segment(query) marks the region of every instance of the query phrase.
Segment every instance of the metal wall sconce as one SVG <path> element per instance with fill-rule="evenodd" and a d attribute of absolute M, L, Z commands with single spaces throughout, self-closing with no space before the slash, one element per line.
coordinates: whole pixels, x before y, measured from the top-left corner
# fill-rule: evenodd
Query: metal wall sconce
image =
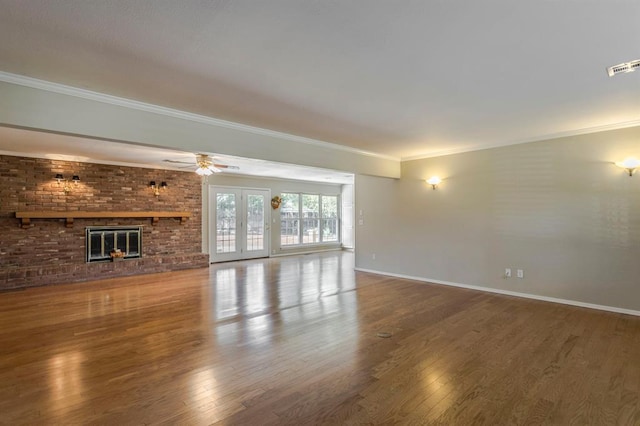
<path fill-rule="evenodd" d="M 64 178 L 62 174 L 58 173 L 55 177 L 57 181 L 58 185 L 64 184 L 63 185 L 63 190 L 66 196 L 67 195 L 71 192 L 71 185 L 69 185 L 69 180 Z M 76 186 L 80 179 L 78 175 L 73 175 L 71 180 Z"/>
<path fill-rule="evenodd" d="M 157 198 L 160 194 L 160 189 L 164 190 L 169 187 L 168 186 L 166 182 L 164 181 L 163 180 L 159 186 L 157 186 L 155 181 L 150 181 L 149 185 L 153 192 L 153 193 Z"/>
<path fill-rule="evenodd" d="M 425 181 L 427 182 L 425 183 L 432 185 L 432 189 L 435 190 L 437 186 L 441 183 L 442 180 L 437 176 L 433 176 Z"/>
<path fill-rule="evenodd" d="M 638 167 L 640 167 L 640 160 L 637 159 L 632 157 L 629 157 L 620 162 L 615 162 L 616 166 L 617 166 L 624 169 L 628 172 L 629 176 L 632 176 L 635 172 Z"/>

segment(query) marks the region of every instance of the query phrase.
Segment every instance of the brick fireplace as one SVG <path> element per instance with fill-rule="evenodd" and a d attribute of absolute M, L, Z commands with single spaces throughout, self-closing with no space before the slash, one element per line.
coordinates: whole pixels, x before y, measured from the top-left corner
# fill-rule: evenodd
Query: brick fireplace
<path fill-rule="evenodd" d="M 201 182 L 196 173 L 137 168 L 0 155 L 0 286 L 0 290 L 83 281 L 104 278 L 203 267 L 208 266 L 208 255 L 201 253 Z M 86 229 L 99 227 L 107 229 L 115 226 L 141 229 L 141 257 L 126 259 L 120 262 L 87 262 L 87 240 Z M 84 213 L 97 212 L 138 212 L 153 211 L 170 212 L 190 212 L 189 218 L 164 216 L 159 218 L 145 217 L 81 217 Z M 60 212 L 60 218 L 32 218 L 23 229 L 20 219 L 16 218 L 16 212 L 43 212 Z M 67 176 L 78 175 L 81 181 L 71 185 L 67 194 L 54 178 L 58 173 Z M 156 196 L 149 187 L 149 181 L 166 181 L 169 187 Z M 63 218 L 73 212 L 79 213 L 71 223 Z"/>

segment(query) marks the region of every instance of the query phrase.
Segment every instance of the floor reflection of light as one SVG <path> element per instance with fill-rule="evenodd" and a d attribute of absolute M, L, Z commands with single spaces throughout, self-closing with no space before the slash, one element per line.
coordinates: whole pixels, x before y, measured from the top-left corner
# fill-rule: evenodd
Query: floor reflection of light
<path fill-rule="evenodd" d="M 271 316 L 267 315 L 261 315 L 247 321 L 246 327 L 247 329 L 247 336 L 248 340 L 251 345 L 261 345 L 264 343 L 268 343 L 273 337 L 271 330 Z"/>
<path fill-rule="evenodd" d="M 230 268 L 228 269 L 221 269 L 216 271 L 215 292 L 215 301 L 216 319 L 223 319 L 237 315 L 239 311 L 237 296 L 236 269 Z"/>
<path fill-rule="evenodd" d="M 189 380 L 189 401 L 185 401 L 186 404 L 204 415 L 211 415 L 211 408 L 215 407 L 217 402 L 218 396 L 217 382 L 213 368 L 208 368 L 208 369 L 196 372 L 192 374 Z"/>
<path fill-rule="evenodd" d="M 319 259 L 311 259 L 302 264 L 301 301 L 303 303 L 318 299 L 320 296 L 321 290 L 320 292 L 321 280 L 324 278 L 319 270 Z"/>
<path fill-rule="evenodd" d="M 247 266 L 246 285 L 246 293 L 247 297 L 246 312 L 247 314 L 251 314 L 265 311 L 268 307 L 266 295 L 265 278 L 265 269 L 263 263 L 255 263 Z"/>
<path fill-rule="evenodd" d="M 84 356 L 82 352 L 74 351 L 59 354 L 52 356 L 48 362 L 48 369 L 51 410 L 57 414 L 64 414 L 68 411 L 75 408 L 76 405 L 82 401 L 82 395 L 84 391 L 81 364 L 84 360 Z"/>
<path fill-rule="evenodd" d="M 452 390 L 447 374 L 441 371 L 435 371 L 433 368 L 428 371 L 424 371 L 422 374 L 423 379 L 422 381 L 424 393 L 431 396 L 432 400 L 439 400 L 449 395 Z"/>
<path fill-rule="evenodd" d="M 277 279 L 279 284 L 277 289 L 280 302 L 280 308 L 284 309 L 299 304 L 300 298 L 300 293 L 299 284 L 302 275 L 301 273 L 299 264 L 292 262 L 283 262 L 280 269 L 280 273 Z"/>
<path fill-rule="evenodd" d="M 237 322 L 230 322 L 232 323 L 222 324 L 216 325 L 215 330 L 215 335 L 216 343 L 222 347 L 229 345 L 235 345 L 240 337 L 243 330 L 241 325 Z"/>
<path fill-rule="evenodd" d="M 215 271 L 214 302 L 216 313 L 215 340 L 218 350 L 225 351 L 227 346 L 235 348 L 242 347 L 248 351 L 260 351 L 267 346 L 301 348 L 306 355 L 302 362 L 306 365 L 308 361 L 322 362 L 340 346 L 345 367 L 351 362 L 358 362 L 359 321 L 357 292 L 352 291 L 356 284 L 353 270 L 344 275 L 338 271 L 345 254 L 338 253 L 329 255 L 308 257 L 301 262 L 299 258 L 278 260 L 278 268 L 261 261 L 249 261 L 229 267 L 222 265 Z M 317 340 L 309 342 L 307 333 L 301 330 L 306 330 L 319 336 Z M 350 257 L 347 262 L 353 263 Z"/>
<path fill-rule="evenodd" d="M 339 289 L 339 280 L 338 275 L 337 262 L 336 258 L 327 257 L 322 259 L 322 262 L 320 267 L 322 272 L 322 281 L 321 285 L 323 294 L 332 294 L 336 293 Z"/>

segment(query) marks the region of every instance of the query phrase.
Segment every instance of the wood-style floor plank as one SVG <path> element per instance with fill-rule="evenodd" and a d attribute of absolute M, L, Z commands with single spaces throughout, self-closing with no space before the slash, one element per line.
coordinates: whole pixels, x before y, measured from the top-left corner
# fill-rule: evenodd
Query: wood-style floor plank
<path fill-rule="evenodd" d="M 0 293 L 0 425 L 41 424 L 334 425 L 391 424 L 489 425 L 504 424 L 640 424 L 640 318 L 636 317 L 354 272 L 352 253 L 331 253 L 221 264 L 202 269 Z M 379 331 L 391 332 L 391 338 L 377 337 Z"/>

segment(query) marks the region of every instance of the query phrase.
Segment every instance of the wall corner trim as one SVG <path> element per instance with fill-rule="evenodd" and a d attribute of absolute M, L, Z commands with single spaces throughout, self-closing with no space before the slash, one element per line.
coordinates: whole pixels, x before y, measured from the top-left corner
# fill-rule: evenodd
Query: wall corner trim
<path fill-rule="evenodd" d="M 640 316 L 640 311 L 610 306 L 589 303 L 557 298 L 525 293 L 504 290 L 481 286 L 458 283 L 432 279 L 422 277 L 412 276 L 356 267 L 355 271 L 363 272 L 417 281 L 424 283 L 443 285 L 468 289 L 523 298 L 543 301 L 605 311 L 635 316 Z"/>

